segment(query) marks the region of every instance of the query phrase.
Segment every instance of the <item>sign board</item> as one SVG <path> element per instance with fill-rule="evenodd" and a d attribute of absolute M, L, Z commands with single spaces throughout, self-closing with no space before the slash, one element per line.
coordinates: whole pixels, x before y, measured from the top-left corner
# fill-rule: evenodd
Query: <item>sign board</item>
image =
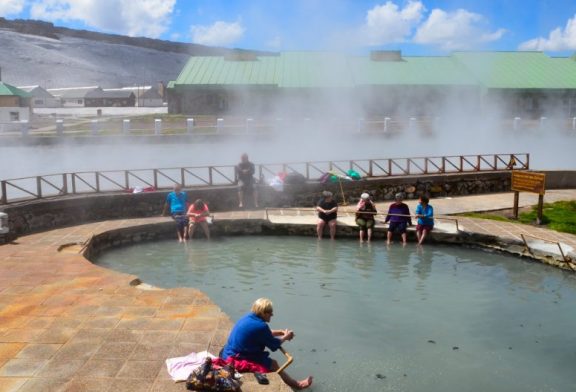
<path fill-rule="evenodd" d="M 540 195 L 545 195 L 545 174 L 541 173 L 521 171 L 512 171 L 512 178 L 511 189 L 516 192 L 529 192 L 536 193 Z"/>

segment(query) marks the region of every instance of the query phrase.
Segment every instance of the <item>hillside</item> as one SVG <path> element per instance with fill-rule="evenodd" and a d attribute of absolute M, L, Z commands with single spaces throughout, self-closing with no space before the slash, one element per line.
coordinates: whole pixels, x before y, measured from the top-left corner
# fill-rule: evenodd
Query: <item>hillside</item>
<path fill-rule="evenodd" d="M 179 43 L 154 39 L 107 34 L 57 27 L 50 23 L 38 21 L 0 19 L 0 64 L 2 81 L 15 85 L 40 85 L 47 88 L 99 85 L 103 87 L 114 87 L 134 85 L 147 85 L 162 81 L 166 82 L 176 78 L 189 57 L 193 55 L 222 55 L 230 50 L 194 44 Z"/>

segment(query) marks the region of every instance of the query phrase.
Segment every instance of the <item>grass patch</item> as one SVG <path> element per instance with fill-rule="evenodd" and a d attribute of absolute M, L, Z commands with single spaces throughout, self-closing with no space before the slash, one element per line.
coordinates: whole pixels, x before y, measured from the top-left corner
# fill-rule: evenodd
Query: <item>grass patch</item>
<path fill-rule="evenodd" d="M 554 203 L 545 203 L 543 207 L 543 219 L 542 223 L 549 229 L 572 234 L 576 234 L 576 201 L 559 201 Z M 490 213 L 469 213 L 459 214 L 459 216 L 494 220 L 498 221 L 528 224 L 535 224 L 537 216 L 537 206 L 533 206 L 530 211 L 520 213 L 518 221 L 511 219 L 512 214 L 510 209 L 505 213 L 500 214 Z"/>
<path fill-rule="evenodd" d="M 494 220 L 498 221 L 511 222 L 512 220 L 504 216 L 495 214 L 485 213 L 478 213 L 472 212 L 470 213 L 466 213 L 458 214 L 458 216 L 462 216 L 467 217 L 485 219 Z"/>
<path fill-rule="evenodd" d="M 543 207 L 543 224 L 553 230 L 572 234 L 576 234 L 576 201 L 561 201 L 553 203 L 545 203 Z M 519 218 L 519 222 L 528 224 L 536 221 L 537 213 L 537 207 L 533 207 L 531 212 L 520 214 Z"/>

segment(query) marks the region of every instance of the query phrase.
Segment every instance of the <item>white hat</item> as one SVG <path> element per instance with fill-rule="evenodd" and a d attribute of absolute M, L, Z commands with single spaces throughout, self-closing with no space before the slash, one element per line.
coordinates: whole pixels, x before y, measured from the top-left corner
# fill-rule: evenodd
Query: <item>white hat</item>
<path fill-rule="evenodd" d="M 370 197 L 371 196 L 367 193 L 362 193 L 361 195 L 361 199 L 366 200 L 368 200 Z"/>

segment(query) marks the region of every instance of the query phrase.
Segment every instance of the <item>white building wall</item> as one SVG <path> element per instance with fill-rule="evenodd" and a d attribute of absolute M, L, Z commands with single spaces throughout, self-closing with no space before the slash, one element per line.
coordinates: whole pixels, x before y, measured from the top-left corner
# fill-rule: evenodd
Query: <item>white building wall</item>
<path fill-rule="evenodd" d="M 16 131 L 20 130 L 20 125 L 21 121 L 30 121 L 30 109 L 27 107 L 0 107 L 0 132 L 12 131 Z"/>
<path fill-rule="evenodd" d="M 19 122 L 24 120 L 29 121 L 30 119 L 30 111 L 28 107 L 0 107 L 0 123 L 4 123 Z"/>
<path fill-rule="evenodd" d="M 63 98 L 62 101 L 62 107 L 83 107 L 85 106 L 84 99 L 82 98 Z"/>

